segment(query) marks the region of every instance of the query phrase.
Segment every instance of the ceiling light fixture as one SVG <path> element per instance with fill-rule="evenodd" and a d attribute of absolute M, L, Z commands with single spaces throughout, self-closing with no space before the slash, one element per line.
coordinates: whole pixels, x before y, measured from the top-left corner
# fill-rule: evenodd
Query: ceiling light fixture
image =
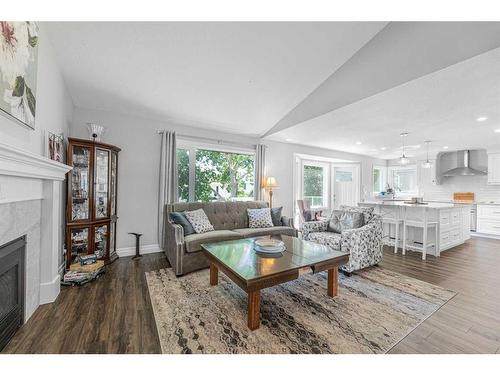
<path fill-rule="evenodd" d="M 450 147 L 446 146 L 443 146 L 443 149 L 448 149 Z"/>
<path fill-rule="evenodd" d="M 290 138 L 287 138 L 286 140 L 287 142 L 291 142 L 294 141 Z"/>
<path fill-rule="evenodd" d="M 356 144 L 356 145 L 360 145 L 363 143 L 361 141 L 357 141 Z"/>
<path fill-rule="evenodd" d="M 408 164 L 410 160 L 409 159 L 405 154 L 405 144 L 404 140 L 408 135 L 407 131 L 400 134 L 400 135 L 402 139 L 402 155 L 399 159 L 399 163 L 403 165 L 404 165 Z"/>
<path fill-rule="evenodd" d="M 488 118 L 489 117 L 487 117 L 483 116 L 479 117 L 475 120 L 479 122 L 483 122 L 487 120 Z"/>
<path fill-rule="evenodd" d="M 383 146 L 385 147 L 381 147 L 381 150 L 385 151 L 387 148 L 388 147 Z"/>
<path fill-rule="evenodd" d="M 427 145 L 427 156 L 426 161 L 422 164 L 422 168 L 426 168 L 427 169 L 432 167 L 432 163 L 429 159 L 429 146 L 431 142 L 431 141 L 428 140 L 423 142 Z"/>
<path fill-rule="evenodd" d="M 495 129 L 495 131 L 496 133 L 500 133 L 500 127 L 499 129 Z"/>

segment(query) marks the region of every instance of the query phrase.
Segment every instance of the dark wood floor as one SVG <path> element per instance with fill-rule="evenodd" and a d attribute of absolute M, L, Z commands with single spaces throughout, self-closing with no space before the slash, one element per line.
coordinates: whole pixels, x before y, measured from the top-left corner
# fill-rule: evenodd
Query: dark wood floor
<path fill-rule="evenodd" d="M 15 336 L 3 352 L 10 353 L 159 353 L 160 349 L 144 272 L 167 267 L 168 263 L 162 254 L 150 254 L 135 262 L 128 258 L 120 259 L 110 266 L 105 276 L 97 281 L 81 287 L 64 288 L 55 303 L 41 306 Z M 439 259 L 429 256 L 424 262 L 417 254 L 395 255 L 390 249 L 386 249 L 382 266 L 390 269 L 458 292 L 456 296 L 395 346 L 389 353 L 500 353 L 500 241 L 474 238 L 468 243 L 443 253 Z"/>

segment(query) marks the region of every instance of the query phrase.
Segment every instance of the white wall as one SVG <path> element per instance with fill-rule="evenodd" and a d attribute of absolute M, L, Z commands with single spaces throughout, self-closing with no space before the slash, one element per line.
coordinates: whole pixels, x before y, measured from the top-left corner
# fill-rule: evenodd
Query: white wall
<path fill-rule="evenodd" d="M 119 153 L 118 188 L 118 200 L 117 249 L 135 246 L 135 239 L 128 232 L 142 232 L 141 246 L 158 244 L 157 233 L 157 223 L 160 140 L 157 130 L 162 129 L 174 130 L 180 135 L 214 138 L 229 141 L 256 144 L 257 139 L 238 136 L 175 124 L 163 123 L 158 121 L 110 112 L 78 108 L 74 112 L 70 133 L 72 137 L 88 139 L 88 133 L 85 123 L 90 122 L 95 122 L 107 127 L 102 141 L 118 146 L 123 150 Z"/>
<path fill-rule="evenodd" d="M 267 145 L 266 156 L 266 174 L 276 177 L 280 187 L 273 193 L 273 206 L 283 206 L 283 214 L 290 217 L 293 213 L 293 209 L 295 204 L 295 198 L 293 194 L 293 184 L 294 154 L 303 154 L 329 158 L 341 159 L 359 162 L 361 166 L 361 193 L 362 199 L 364 189 L 371 194 L 372 188 L 372 171 L 373 165 L 386 165 L 386 161 L 361 155 L 344 152 L 306 146 L 295 144 L 269 141 L 262 142 Z"/>
<path fill-rule="evenodd" d="M 56 59 L 44 25 L 40 24 L 37 79 L 35 131 L 21 125 L 7 116 L 0 114 L 0 142 L 17 147 L 45 156 L 45 132 L 48 130 L 54 133 L 63 133 L 66 137 L 69 132 L 69 124 L 72 117 L 73 103 L 67 89 Z M 60 201 L 61 209 L 59 220 L 61 227 L 61 238 L 60 243 L 61 253 L 60 264 L 62 260 L 62 248 L 64 241 L 64 233 L 65 219 L 64 215 L 65 199 L 65 187 Z"/>
<path fill-rule="evenodd" d="M 38 56 L 37 87 L 36 96 L 36 108 L 35 131 L 21 125 L 17 122 L 4 115 L 0 115 L 0 142 L 22 148 L 41 155 L 45 155 L 45 148 L 44 135 L 46 130 L 56 133 L 63 133 L 67 136 L 73 109 L 73 102 L 67 90 L 59 68 L 55 59 L 53 50 L 43 24 L 40 24 L 40 30 Z"/>

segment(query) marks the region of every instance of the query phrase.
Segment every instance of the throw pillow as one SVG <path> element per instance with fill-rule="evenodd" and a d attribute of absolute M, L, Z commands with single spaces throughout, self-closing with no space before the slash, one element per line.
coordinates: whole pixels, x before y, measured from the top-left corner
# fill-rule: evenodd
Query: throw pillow
<path fill-rule="evenodd" d="M 342 231 L 350 229 L 356 229 L 362 227 L 364 224 L 364 218 L 363 213 L 357 212 L 346 212 L 348 211 L 344 212 L 341 218 Z"/>
<path fill-rule="evenodd" d="M 331 216 L 330 215 L 327 231 L 337 233 L 341 233 L 345 230 L 360 228 L 364 225 L 364 217 L 362 213 L 358 212 L 354 212 L 338 210 L 333 210 Z"/>
<path fill-rule="evenodd" d="M 261 208 L 259 209 L 247 209 L 247 212 L 249 220 L 249 228 L 259 228 L 274 227 L 271 215 L 271 210 L 268 208 Z"/>
<path fill-rule="evenodd" d="M 342 231 L 341 217 L 344 212 L 339 210 L 333 210 L 331 214 L 329 220 L 327 231 L 337 233 L 341 233 Z"/>
<path fill-rule="evenodd" d="M 214 231 L 214 228 L 210 222 L 206 214 L 203 209 L 199 209 L 192 211 L 185 211 L 184 214 L 193 227 L 194 231 L 197 233 L 203 233 L 211 231 Z"/>
<path fill-rule="evenodd" d="M 283 207 L 279 207 L 275 208 L 271 208 L 271 213 L 272 221 L 274 226 L 282 226 L 281 218 L 282 216 L 282 211 Z"/>
<path fill-rule="evenodd" d="M 195 231 L 193 227 L 186 217 L 182 212 L 172 212 L 169 214 L 170 220 L 171 220 L 176 224 L 181 225 L 183 228 L 185 237 L 186 236 L 195 233 Z"/>
<path fill-rule="evenodd" d="M 340 210 L 351 212 L 361 212 L 364 216 L 364 225 L 368 224 L 372 219 L 375 215 L 373 207 L 364 207 L 350 206 L 340 205 Z"/>

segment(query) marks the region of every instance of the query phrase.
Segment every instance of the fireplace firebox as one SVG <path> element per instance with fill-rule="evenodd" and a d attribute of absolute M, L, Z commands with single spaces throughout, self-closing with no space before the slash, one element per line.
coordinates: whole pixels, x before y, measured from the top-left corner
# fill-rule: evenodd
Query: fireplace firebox
<path fill-rule="evenodd" d="M 24 322 L 25 274 L 25 254 L 26 240 L 24 236 L 0 246 L 0 351 L 4 348 L 15 333 Z"/>

